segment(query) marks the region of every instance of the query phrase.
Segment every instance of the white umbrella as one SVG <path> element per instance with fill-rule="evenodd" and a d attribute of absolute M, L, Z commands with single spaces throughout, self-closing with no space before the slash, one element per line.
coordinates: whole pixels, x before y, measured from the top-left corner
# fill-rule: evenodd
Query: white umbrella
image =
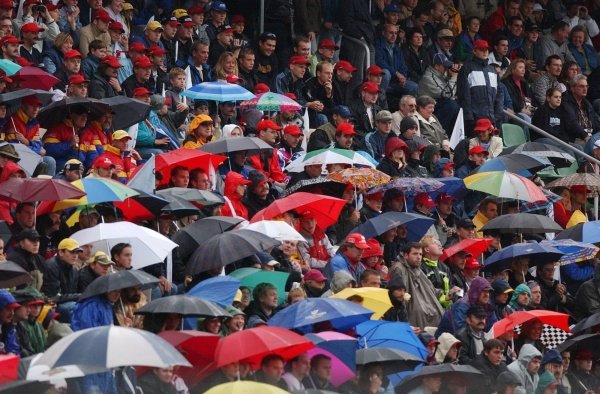
<path fill-rule="evenodd" d="M 75 239 L 80 245 L 92 244 L 94 251 L 102 251 L 110 255 L 110 249 L 118 243 L 127 243 L 132 245 L 133 255 L 132 267 L 138 269 L 150 265 L 162 262 L 173 249 L 178 245 L 156 231 L 128 222 L 117 222 L 115 223 L 101 223 L 91 228 L 81 230 L 73 234 L 71 238 Z"/>
<path fill-rule="evenodd" d="M 245 226 L 244 229 L 258 232 L 275 239 L 279 241 L 306 241 L 304 237 L 300 233 L 287 223 L 283 221 L 262 220 Z"/>
<path fill-rule="evenodd" d="M 43 353 L 40 353 L 32 357 L 31 363 L 27 371 L 26 379 L 34 381 L 50 381 L 55 384 L 61 384 L 66 379 L 86 376 L 86 375 L 91 374 L 105 372 L 107 368 L 101 367 L 86 367 L 78 365 L 66 365 L 54 368 L 51 368 L 46 365 L 38 364 L 37 361 L 42 357 Z"/>
<path fill-rule="evenodd" d="M 191 367 L 190 363 L 170 344 L 155 334 L 142 330 L 111 325 L 81 330 L 61 339 L 44 352 L 40 357 L 31 362 L 30 370 L 37 371 L 43 371 L 45 366 L 49 370 L 58 370 L 62 367 L 70 367 L 74 373 L 97 373 L 104 370 L 127 366 L 144 366 L 162 368 L 178 365 Z M 33 371 L 32 377 L 36 375 Z"/>

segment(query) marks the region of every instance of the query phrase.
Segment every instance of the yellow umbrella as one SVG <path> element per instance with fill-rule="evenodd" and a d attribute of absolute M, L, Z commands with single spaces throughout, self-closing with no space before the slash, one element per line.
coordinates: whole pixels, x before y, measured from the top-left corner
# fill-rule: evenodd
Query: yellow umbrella
<path fill-rule="evenodd" d="M 366 308 L 374 312 L 371 318 L 373 320 L 378 320 L 393 306 L 389 298 L 388 290 L 386 289 L 367 287 L 361 288 L 346 288 L 330 297 L 349 300 L 353 297 L 361 297 L 362 299 L 361 305 Z"/>
<path fill-rule="evenodd" d="M 236 381 L 218 385 L 205 392 L 205 394 L 287 394 L 288 392 L 275 386 L 267 384 L 250 381 Z"/>

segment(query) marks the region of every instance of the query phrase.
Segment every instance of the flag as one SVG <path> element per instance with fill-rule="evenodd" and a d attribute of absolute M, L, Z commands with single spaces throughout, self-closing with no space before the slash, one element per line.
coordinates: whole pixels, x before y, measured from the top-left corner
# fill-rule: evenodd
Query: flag
<path fill-rule="evenodd" d="M 151 194 L 155 193 L 155 157 L 153 154 L 142 167 L 134 174 L 132 178 L 128 181 L 127 186 Z"/>
<path fill-rule="evenodd" d="M 192 83 L 192 79 L 190 67 L 192 66 L 187 65 L 189 66 L 185 68 L 186 83 L 185 88 L 186 90 L 191 88 L 193 86 Z"/>
<path fill-rule="evenodd" d="M 450 140 L 450 147 L 454 150 L 460 141 L 465 138 L 465 130 L 463 113 L 463 109 L 461 108 L 457 116 Z"/>

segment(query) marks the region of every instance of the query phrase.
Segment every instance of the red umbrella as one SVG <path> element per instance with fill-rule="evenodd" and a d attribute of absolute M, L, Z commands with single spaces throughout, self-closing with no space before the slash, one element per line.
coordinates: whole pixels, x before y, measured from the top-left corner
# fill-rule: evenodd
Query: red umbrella
<path fill-rule="evenodd" d="M 274 354 L 281 356 L 285 360 L 289 360 L 316 346 L 310 340 L 292 331 L 278 327 L 264 326 L 258 327 L 237 332 L 222 339 L 218 344 L 215 357 L 215 367 L 219 368 L 228 364 L 239 361 L 249 363 L 253 369 L 258 368 L 262 359 L 267 355 Z"/>
<path fill-rule="evenodd" d="M 266 208 L 256 213 L 251 220 L 251 223 L 263 220 L 269 220 L 293 210 L 300 214 L 309 212 L 314 215 L 320 228 L 324 229 L 337 222 L 340 212 L 347 203 L 347 201 L 342 199 L 318 194 L 303 192 L 297 192 L 286 197 L 275 201 Z"/>
<path fill-rule="evenodd" d="M 163 174 L 163 179 L 159 186 L 166 185 L 169 183 L 171 169 L 177 166 L 183 166 L 190 169 L 199 168 L 203 169 L 207 173 L 209 173 L 211 163 L 214 170 L 228 157 L 220 155 L 212 154 L 193 149 L 180 148 L 166 153 L 160 154 L 155 157 L 155 172 Z"/>
<path fill-rule="evenodd" d="M 473 258 L 478 258 L 491 244 L 495 240 L 492 238 L 476 238 L 472 239 L 465 239 L 445 249 L 439 260 L 445 260 L 452 256 L 461 251 L 471 254 Z"/>
<path fill-rule="evenodd" d="M 60 81 L 59 79 L 52 75 L 44 71 L 37 67 L 27 66 L 23 67 L 12 76 L 11 77 L 12 79 L 19 78 L 20 80 L 20 87 L 33 89 L 48 90 Z"/>
<path fill-rule="evenodd" d="M 86 195 L 85 192 L 68 182 L 63 180 L 44 178 L 11 178 L 0 184 L 0 199 L 19 202 L 52 201 L 58 201 L 68 199 L 77 199 Z"/>
<path fill-rule="evenodd" d="M 13 355 L 0 355 L 0 384 L 11 382 L 17 380 L 18 374 L 18 370 L 20 357 Z"/>
<path fill-rule="evenodd" d="M 533 310 L 529 311 L 521 311 L 515 312 L 505 318 L 500 320 L 494 324 L 487 336 L 490 338 L 497 338 L 508 332 L 513 331 L 515 327 L 535 319 L 539 320 L 543 323 L 560 329 L 567 332 L 570 332 L 569 323 L 569 315 L 561 313 L 545 310 Z"/>

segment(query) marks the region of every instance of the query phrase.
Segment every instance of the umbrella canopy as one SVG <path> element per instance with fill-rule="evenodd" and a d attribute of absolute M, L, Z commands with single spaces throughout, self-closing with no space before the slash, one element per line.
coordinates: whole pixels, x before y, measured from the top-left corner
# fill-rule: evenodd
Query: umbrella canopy
<path fill-rule="evenodd" d="M 0 355 L 0 384 L 5 383 L 12 381 L 17 380 L 18 376 L 18 370 L 20 357 L 16 355 Z"/>
<path fill-rule="evenodd" d="M 281 304 L 285 301 L 286 297 L 285 286 L 290 273 L 277 271 L 270 271 L 247 267 L 243 268 L 240 268 L 230 273 L 229 275 L 234 278 L 240 280 L 241 286 L 245 286 L 253 289 L 259 284 L 264 282 L 273 284 L 277 288 L 278 296 L 278 303 Z"/>
<path fill-rule="evenodd" d="M 132 246 L 133 254 L 132 268 L 142 268 L 146 266 L 162 262 L 167 256 L 177 245 L 173 242 L 158 232 L 149 229 L 129 222 L 117 222 L 115 223 L 101 223 L 93 227 L 78 231 L 70 237 L 74 239 L 81 245 L 92 244 L 95 251 L 101 250 L 110 255 L 110 249 L 115 245 L 119 243 L 127 243 Z"/>
<path fill-rule="evenodd" d="M 61 81 L 59 79 L 38 67 L 31 66 L 23 67 L 14 74 L 13 73 L 13 77 L 19 77 L 20 81 L 20 88 L 39 89 L 48 91 L 56 84 Z"/>
<path fill-rule="evenodd" d="M 600 250 L 599 248 L 592 244 L 579 242 L 565 239 L 566 240 L 550 240 L 552 241 L 545 240 L 541 242 L 541 244 L 550 246 L 555 248 L 565 254 L 559 260 L 559 265 L 564 265 L 589 260 L 595 257 Z"/>
<path fill-rule="evenodd" d="M 164 297 L 153 300 L 136 311 L 135 314 L 147 315 L 148 314 L 156 314 L 171 313 L 186 316 L 209 317 L 232 317 L 229 313 L 219 306 L 212 302 L 198 297 L 192 297 L 185 295 L 175 295 L 168 297 Z"/>
<path fill-rule="evenodd" d="M 28 272 L 24 270 L 21 266 L 11 261 L 6 261 L 1 263 L 0 264 L 0 288 L 9 288 L 27 284 L 31 283 L 32 279 Z"/>
<path fill-rule="evenodd" d="M 579 242 L 592 243 L 600 243 L 600 221 L 596 220 L 597 221 L 593 221 L 581 223 L 569 228 L 562 231 L 556 235 L 555 239 L 558 240 L 568 239 Z"/>
<path fill-rule="evenodd" d="M 219 81 L 213 82 L 205 82 L 195 85 L 181 93 L 182 96 L 190 98 L 194 100 L 211 100 L 220 102 L 246 100 L 254 98 L 254 94 L 250 92 L 243 87 L 237 84 L 233 84 Z"/>
<path fill-rule="evenodd" d="M 90 177 L 72 182 L 72 184 L 81 190 L 85 191 L 87 204 L 94 204 L 102 202 L 122 201 L 130 197 L 139 195 L 139 192 L 111 179 L 101 178 L 88 178 Z"/>
<path fill-rule="evenodd" d="M 178 197 L 172 196 L 167 198 L 168 200 L 168 204 L 161 208 L 161 213 L 168 214 L 172 215 L 177 218 L 201 214 L 201 210 L 196 206 L 192 203 Z"/>
<path fill-rule="evenodd" d="M 208 143 L 198 149 L 204 152 L 217 154 L 234 152 L 239 151 L 247 151 L 247 156 L 258 154 L 267 151 L 272 151 L 274 148 L 259 138 L 253 137 L 238 137 L 236 138 L 232 138 L 222 139 Z"/>
<path fill-rule="evenodd" d="M 100 99 L 100 102 L 109 106 L 113 113 L 112 126 L 114 130 L 125 129 L 142 121 L 147 118 L 151 110 L 150 105 L 138 100 L 120 95 L 118 95 L 113 97 Z"/>
<path fill-rule="evenodd" d="M 304 170 L 305 166 L 309 165 L 344 164 L 348 164 L 354 166 L 362 166 L 374 168 L 376 166 L 364 156 L 355 151 L 347 149 L 331 148 L 327 148 L 310 152 L 303 156 L 293 161 L 286 166 L 286 171 L 291 172 L 300 172 Z"/>
<path fill-rule="evenodd" d="M 19 143 L 11 143 L 18 155 L 20 159 L 17 164 L 24 170 L 26 174 L 30 177 L 32 176 L 38 164 L 42 161 L 42 157 L 31 149 L 26 145 Z M 1 142 L 0 147 L 9 144 L 6 142 Z"/>
<path fill-rule="evenodd" d="M 169 200 L 173 197 L 181 198 L 186 201 L 195 202 L 202 205 L 207 206 L 218 204 L 223 204 L 224 202 L 223 198 L 213 192 L 206 190 L 199 190 L 194 188 L 172 187 L 170 188 L 156 191 L 157 195 Z"/>
<path fill-rule="evenodd" d="M 218 155 L 207 153 L 194 149 L 188 149 L 180 148 L 165 153 L 159 154 L 155 156 L 155 171 L 163 176 L 162 180 L 158 186 L 163 186 L 169 183 L 172 169 L 178 166 L 182 166 L 191 169 L 199 168 L 203 170 L 208 174 L 219 166 L 226 158 L 225 156 Z"/>
<path fill-rule="evenodd" d="M 77 365 L 90 368 L 102 368 L 109 369 L 127 366 L 145 366 L 161 368 L 165 368 L 177 365 L 186 366 L 192 366 L 174 347 L 158 336 L 147 331 L 131 328 L 120 327 L 111 325 L 86 329 L 71 334 L 61 339 L 45 351 L 39 359 L 35 360 L 32 365 L 43 365 L 53 368 L 69 365 Z"/>
<path fill-rule="evenodd" d="M 456 254 L 456 253 L 463 252 L 471 254 L 473 258 L 477 258 L 494 242 L 494 238 L 477 238 L 473 239 L 466 239 L 462 240 L 455 244 L 447 248 L 445 248 L 440 260 L 445 260 Z"/>
<path fill-rule="evenodd" d="M 546 198 L 540 188 L 528 179 L 516 174 L 505 171 L 494 171 L 490 172 L 480 172 L 469 176 L 464 179 L 464 183 L 468 189 L 480 191 L 499 197 L 516 199 L 526 201 L 545 201 Z"/>
<path fill-rule="evenodd" d="M 214 236 L 225 232 L 232 229 L 244 220 L 243 218 L 237 218 L 218 216 L 214 216 L 201 219 L 177 231 L 171 239 L 179 245 L 178 253 L 181 259 L 185 261 L 198 248 L 201 243 Z"/>
<path fill-rule="evenodd" d="M 428 351 L 413 331 L 408 323 L 370 320 L 359 324 L 356 328 L 356 332 L 358 336 L 358 344 L 359 348 L 367 347 L 370 348 L 392 348 L 402 350 L 414 355 L 418 358 L 426 359 L 428 355 Z"/>
<path fill-rule="evenodd" d="M 556 168 L 569 167 L 576 160 L 574 156 L 561 148 L 554 145 L 551 145 L 538 142 L 527 142 L 525 143 L 505 148 L 500 154 L 500 156 L 517 153 L 525 154 L 532 157 L 536 157 L 549 160 Z"/>
<path fill-rule="evenodd" d="M 539 157 L 530 156 L 522 153 L 514 153 L 500 156 L 487 161 L 477 169 L 477 172 L 506 171 L 519 174 L 519 175 L 527 177 L 551 165 L 552 164 L 548 161 Z"/>
<path fill-rule="evenodd" d="M 169 201 L 158 196 L 146 193 L 141 191 L 136 191 L 140 194 L 136 196 L 130 197 L 122 201 L 115 201 L 113 205 L 122 212 L 123 219 L 133 222 L 139 222 L 143 220 L 150 220 L 161 214 L 163 208 L 169 204 Z"/>
<path fill-rule="evenodd" d="M 424 362 L 424 360 L 414 355 L 404 351 L 392 348 L 370 348 L 358 349 L 356 352 L 356 365 L 367 365 L 371 363 L 381 363 L 384 369 L 384 374 L 398 373 L 399 372 L 412 370 Z"/>
<path fill-rule="evenodd" d="M 290 111 L 298 111 L 302 109 L 302 106 L 292 99 L 284 95 L 273 92 L 267 92 L 256 95 L 255 97 L 240 103 L 240 109 L 255 109 L 261 111 L 273 112 Z"/>
<path fill-rule="evenodd" d="M 356 364 L 356 357 L 357 339 L 348 335 L 332 331 L 324 331 L 317 333 L 311 333 L 305 334 L 305 337 L 311 340 L 316 346 L 315 351 L 317 348 L 325 350 L 334 355 L 346 365 L 353 370 L 355 370 Z"/>
<path fill-rule="evenodd" d="M 540 264 L 559 261 L 563 254 L 561 251 L 555 248 L 534 242 L 529 242 L 525 243 L 520 243 L 511 245 L 495 252 L 489 257 L 486 260 L 483 270 L 494 272 L 508 265 L 514 259 L 518 257 L 528 257 L 530 260 L 530 264 Z"/>
<path fill-rule="evenodd" d="M 504 233 L 537 234 L 538 233 L 557 232 L 562 231 L 562 227 L 549 217 L 541 215 L 525 213 L 520 213 L 516 214 L 509 214 L 501 215 L 489 221 L 482 227 L 481 231 L 495 230 Z"/>
<path fill-rule="evenodd" d="M 39 178 L 10 178 L 0 184 L 0 198 L 11 201 L 22 202 L 51 201 L 58 201 L 73 198 L 83 197 L 86 193 L 68 182 L 59 179 Z"/>
<path fill-rule="evenodd" d="M 577 334 L 594 327 L 598 325 L 600 325 L 600 312 L 598 312 L 580 321 L 572 328 L 572 332 L 573 334 Z"/>
<path fill-rule="evenodd" d="M 558 195 L 546 189 L 542 188 L 542 191 L 545 196 L 547 201 L 543 201 L 525 202 L 519 204 L 519 212 L 530 212 L 548 209 L 547 208 L 551 205 L 561 200 L 563 198 Z"/>
<path fill-rule="evenodd" d="M 259 232 L 278 241 L 298 241 L 305 242 L 305 238 L 295 229 L 287 223 L 283 221 L 266 220 L 262 220 L 250 224 L 244 227 L 244 229 Z"/>
<path fill-rule="evenodd" d="M 600 346 L 600 334 L 596 333 L 591 333 L 589 334 L 584 334 L 570 337 L 559 345 L 556 349 L 562 352 L 568 350 L 574 353 L 578 349 L 582 348 L 598 350 Z"/>
<path fill-rule="evenodd" d="M 546 185 L 547 188 L 551 188 L 561 186 L 569 188 L 573 186 L 585 186 L 593 192 L 600 193 L 600 175 L 596 174 L 588 173 L 576 173 L 565 177 L 557 179 L 550 183 Z"/>
<path fill-rule="evenodd" d="M 342 170 L 336 171 L 327 175 L 329 179 L 344 183 L 351 183 L 360 189 L 367 189 L 386 184 L 391 181 L 391 177 L 382 172 L 372 168 L 348 168 Z"/>
<path fill-rule="evenodd" d="M 11 394 L 34 393 L 44 393 L 48 390 L 53 389 L 55 386 L 47 382 L 31 381 L 23 380 L 19 380 L 0 385 L 0 392 L 4 394 Z"/>
<path fill-rule="evenodd" d="M 545 310 L 532 310 L 528 311 L 518 311 L 513 313 L 507 317 L 496 322 L 485 336 L 489 338 L 497 338 L 514 329 L 517 326 L 532 320 L 537 319 L 543 323 L 560 329 L 567 332 L 570 332 L 569 325 L 569 315 L 562 313 Z"/>
<path fill-rule="evenodd" d="M 391 189 L 395 189 L 399 190 L 406 195 L 414 195 L 420 193 L 427 193 L 436 191 L 444 187 L 444 183 L 436 179 L 430 178 L 419 178 L 417 177 L 413 178 L 404 177 L 392 179 L 392 181 L 384 185 L 375 188 L 370 191 L 370 193 L 382 192 Z"/>
<path fill-rule="evenodd" d="M 106 371 L 106 368 L 99 366 L 93 366 L 93 367 L 74 364 L 70 365 L 65 365 L 55 368 L 51 368 L 46 365 L 36 364 L 37 360 L 43 355 L 40 352 L 39 354 L 32 356 L 28 363 L 26 370 L 26 378 L 29 380 L 33 380 L 55 382 L 63 379 L 82 377 L 90 374 L 99 373 Z"/>
<path fill-rule="evenodd" d="M 37 119 L 41 127 L 47 128 L 60 123 L 70 117 L 71 111 L 74 107 L 84 107 L 88 112 L 90 117 L 94 117 L 98 118 L 110 111 L 110 107 L 106 104 L 98 100 L 92 98 L 70 97 L 66 97 L 54 102 L 40 110 Z"/>
<path fill-rule="evenodd" d="M 269 354 L 276 354 L 287 360 L 291 359 L 315 346 L 309 339 L 289 330 L 277 327 L 264 326 L 239 331 L 221 339 L 216 351 L 215 364 L 217 368 L 239 361 L 248 363 L 255 369 L 259 366 L 263 357 Z"/>
<path fill-rule="evenodd" d="M 0 59 L 0 69 L 4 71 L 6 75 L 10 76 L 14 74 L 22 68 L 21 66 L 14 62 L 10 60 L 6 59 Z"/>
<path fill-rule="evenodd" d="M 52 98 L 54 94 L 47 91 L 48 90 L 32 89 L 21 89 L 11 92 L 0 94 L 0 102 L 8 105 L 12 105 L 20 102 L 22 98 L 29 96 L 34 95 L 44 103 L 46 103 Z"/>
<path fill-rule="evenodd" d="M 410 241 L 419 241 L 427 232 L 430 227 L 435 224 L 435 220 L 419 214 L 411 213 L 389 211 L 376 216 L 366 221 L 349 232 L 352 233 L 357 232 L 368 238 L 374 238 L 390 230 L 398 227 L 402 225 L 406 225 L 408 233 L 407 238 Z"/>
<path fill-rule="evenodd" d="M 189 260 L 186 269 L 188 274 L 193 275 L 202 272 L 223 267 L 226 265 L 242 259 L 280 244 L 280 242 L 260 233 L 249 230 L 238 230 L 216 235 L 200 244 Z"/>
<path fill-rule="evenodd" d="M 112 291 L 120 290 L 131 287 L 137 287 L 148 288 L 158 283 L 159 279 L 143 271 L 137 270 L 125 270 L 98 277 L 88 285 L 80 297 L 81 300 L 95 296 L 105 294 Z"/>
<path fill-rule="evenodd" d="M 447 382 L 449 378 L 453 378 L 457 377 L 475 382 L 477 379 L 481 379 L 483 375 L 480 371 L 473 367 L 468 365 L 460 365 L 448 363 L 437 365 L 425 366 L 416 373 L 408 376 L 396 388 L 397 392 L 405 392 L 407 393 L 416 388 L 421 384 L 424 377 L 431 376 L 443 376 L 442 381 Z"/>
<path fill-rule="evenodd" d="M 345 190 L 347 185 L 343 183 L 331 180 L 324 176 L 320 176 L 318 177 L 299 181 L 292 186 L 285 189 L 280 195 L 281 198 L 285 197 L 297 192 L 305 192 L 325 195 L 333 197 L 341 198 Z"/>
<path fill-rule="evenodd" d="M 253 223 L 259 221 L 272 219 L 282 215 L 287 212 L 294 211 L 299 214 L 310 212 L 315 218 L 319 226 L 324 229 L 337 222 L 340 213 L 347 202 L 346 200 L 328 196 L 303 192 L 298 192 L 281 199 L 276 200 L 266 208 L 258 212 L 251 218 L 250 222 Z"/>
<path fill-rule="evenodd" d="M 226 276 L 217 276 L 201 281 L 185 294 L 189 296 L 202 298 L 213 302 L 224 308 L 232 304 L 238 289 L 241 285 L 241 281 L 228 275 Z"/>
<path fill-rule="evenodd" d="M 358 296 L 362 298 L 361 305 L 374 312 L 370 319 L 375 320 L 379 320 L 392 306 L 387 289 L 381 288 L 361 287 L 363 288 L 346 288 L 339 292 L 332 295 L 331 298 L 347 299 L 345 300 Z"/>
<path fill-rule="evenodd" d="M 436 190 L 429 193 L 434 202 L 439 194 L 444 193 L 451 195 L 458 200 L 460 200 L 466 195 L 467 191 L 463 179 L 455 177 L 446 177 L 442 178 L 437 178 L 438 181 L 442 182 L 444 186 Z"/>
<path fill-rule="evenodd" d="M 323 322 L 327 322 L 338 331 L 345 331 L 364 321 L 369 320 L 373 312 L 365 307 L 356 304 L 350 301 L 333 298 L 309 298 L 293 304 L 287 307 L 276 314 L 267 322 L 271 326 L 275 326 L 298 330 L 304 332 L 310 332 L 314 324 Z"/>
<path fill-rule="evenodd" d="M 234 382 L 224 383 L 213 387 L 209 390 L 204 393 L 206 394 L 286 394 L 289 392 L 272 385 L 251 381 L 236 381 Z"/>

